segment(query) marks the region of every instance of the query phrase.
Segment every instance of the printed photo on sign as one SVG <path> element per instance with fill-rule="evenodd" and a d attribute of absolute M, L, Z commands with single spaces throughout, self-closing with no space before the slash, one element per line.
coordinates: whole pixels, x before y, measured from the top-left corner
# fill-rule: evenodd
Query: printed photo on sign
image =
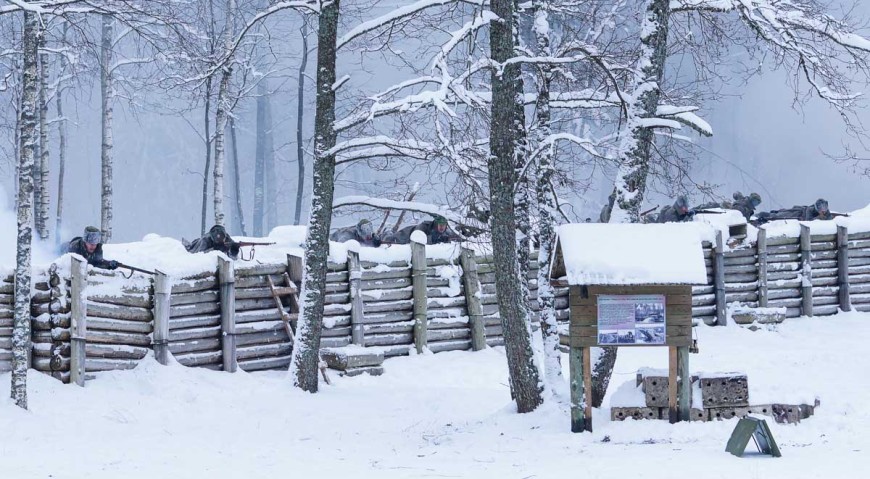
<path fill-rule="evenodd" d="M 664 295 L 599 295 L 597 301 L 598 323 L 598 343 L 604 345 L 661 345 L 666 344 L 666 303 Z"/>

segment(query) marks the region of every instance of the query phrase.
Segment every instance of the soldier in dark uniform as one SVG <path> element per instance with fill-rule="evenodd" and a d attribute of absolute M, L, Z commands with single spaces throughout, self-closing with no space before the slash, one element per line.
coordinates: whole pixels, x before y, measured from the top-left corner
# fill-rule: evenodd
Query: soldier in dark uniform
<path fill-rule="evenodd" d="M 665 206 L 661 211 L 657 219 L 657 223 L 680 222 L 687 222 L 692 220 L 694 213 L 689 207 L 686 197 L 682 195 L 678 197 L 673 205 Z"/>
<path fill-rule="evenodd" d="M 99 229 L 93 226 L 89 226 L 85 228 L 83 236 L 73 238 L 66 246 L 63 252 L 68 253 L 75 253 L 85 258 L 88 264 L 101 269 L 116 270 L 119 265 L 117 261 L 104 259 L 102 250 L 101 233 Z"/>
<path fill-rule="evenodd" d="M 367 219 L 362 219 L 356 225 L 338 229 L 334 231 L 330 236 L 331 241 L 342 242 L 353 240 L 358 241 L 362 246 L 377 247 L 381 246 L 381 238 L 374 232 L 372 223 Z"/>
<path fill-rule="evenodd" d="M 220 225 L 214 225 L 206 235 L 189 243 L 183 243 L 188 252 L 193 253 L 216 251 L 222 252 L 234 260 L 238 258 L 240 249 L 240 245 L 231 238 L 227 233 L 224 227 Z"/>
<path fill-rule="evenodd" d="M 408 226 L 397 231 L 384 236 L 383 243 L 394 244 L 410 244 L 410 238 L 414 231 L 420 231 L 427 235 L 427 244 L 437 244 L 458 241 L 462 241 L 462 237 L 457 234 L 450 229 L 446 219 L 440 216 L 434 216 L 433 220 L 424 221 L 417 225 Z"/>
<path fill-rule="evenodd" d="M 803 221 L 820 220 L 831 220 L 833 216 L 828 208 L 828 203 L 825 199 L 819 198 L 813 205 L 805 206 L 797 206 L 787 209 L 764 212 L 757 215 L 759 223 L 763 223 L 774 220 L 794 219 Z"/>
<path fill-rule="evenodd" d="M 740 193 L 740 197 L 737 197 L 737 193 L 735 193 L 735 201 L 731 204 L 730 208 L 739 211 L 748 222 L 755 212 L 755 210 L 760 204 L 762 200 L 758 193 L 753 192 L 748 196 L 744 196 Z"/>

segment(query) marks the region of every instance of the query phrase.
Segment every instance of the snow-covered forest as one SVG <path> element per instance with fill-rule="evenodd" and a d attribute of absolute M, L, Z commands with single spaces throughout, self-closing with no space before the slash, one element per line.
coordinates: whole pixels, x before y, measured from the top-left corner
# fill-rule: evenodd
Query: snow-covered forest
<path fill-rule="evenodd" d="M 870 137 L 865 96 L 870 79 L 870 6 L 850 0 L 0 0 L 0 393 L 0 431 L 0 477 L 214 476 L 312 474 L 382 477 L 560 477 L 569 471 L 603 477 L 671 477 L 678 460 L 702 477 L 760 474 L 795 478 L 838 473 L 869 443 L 862 400 L 870 398 L 847 373 L 869 364 L 860 355 L 870 313 Z M 600 333 L 594 347 L 578 346 L 589 285 L 683 287 L 673 316 L 686 316 L 682 339 L 702 342 L 689 371 L 679 362 L 697 397 L 676 393 L 676 362 L 690 347 L 658 332 L 671 349 L 670 417 L 699 413 L 705 420 L 668 424 L 668 407 L 644 405 L 643 377 L 669 363 L 663 348 L 616 348 Z M 744 417 L 769 406 L 798 408 L 805 417 L 768 415 L 786 466 L 744 461 L 722 452 L 736 421 L 718 421 L 722 414 Z M 700 379 L 748 376 L 753 404 L 709 406 Z M 649 227 L 648 222 L 690 222 L 689 228 Z M 659 421 L 620 421 L 627 415 L 654 414 Z M 642 243 L 661 252 L 633 258 Z"/>

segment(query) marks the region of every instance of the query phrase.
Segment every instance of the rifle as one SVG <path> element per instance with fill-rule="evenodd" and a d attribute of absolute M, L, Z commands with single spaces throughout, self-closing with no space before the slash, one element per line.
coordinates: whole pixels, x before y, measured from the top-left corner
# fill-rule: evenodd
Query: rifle
<path fill-rule="evenodd" d="M 654 207 L 640 213 L 639 216 L 642 217 L 646 215 L 651 213 L 659 208 L 658 204 L 657 206 Z"/>
<path fill-rule="evenodd" d="M 716 211 L 705 209 L 694 209 L 696 210 L 691 210 L 693 214 L 723 214 L 726 212 L 722 211 Z"/>
<path fill-rule="evenodd" d="M 255 246 L 259 246 L 274 245 L 274 242 L 256 242 L 234 241 L 233 243 L 239 247 L 239 256 L 242 261 L 253 261 L 255 254 Z M 249 258 L 245 258 L 241 251 L 241 248 L 246 246 L 251 246 L 252 248 Z"/>
<path fill-rule="evenodd" d="M 830 213 L 832 218 L 837 217 L 850 217 L 850 214 L 846 213 L 834 213 L 832 212 Z"/>
<path fill-rule="evenodd" d="M 131 270 L 129 276 L 125 275 L 121 272 L 122 276 L 128 279 L 132 278 L 133 272 L 138 272 L 151 275 L 155 275 L 157 273 L 150 271 L 132 266 L 124 264 L 124 263 L 117 262 L 118 268 L 122 268 Z"/>

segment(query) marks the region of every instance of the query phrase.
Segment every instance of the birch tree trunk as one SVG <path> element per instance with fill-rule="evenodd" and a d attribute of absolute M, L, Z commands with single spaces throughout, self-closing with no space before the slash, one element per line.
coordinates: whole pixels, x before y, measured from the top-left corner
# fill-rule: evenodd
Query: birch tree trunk
<path fill-rule="evenodd" d="M 243 236 L 247 236 L 240 185 L 240 167 L 239 163 L 237 137 L 235 125 L 235 118 L 230 115 L 229 122 L 229 126 L 232 144 L 232 154 L 234 181 L 234 191 L 236 210 L 236 215 L 240 231 Z"/>
<path fill-rule="evenodd" d="M 229 89 L 233 71 L 233 58 L 227 58 L 222 69 L 217 99 L 215 128 L 214 151 L 214 183 L 213 198 L 215 225 L 225 225 L 224 194 L 224 173 L 226 152 L 225 147 L 225 134 L 227 127 L 230 104 Z M 226 0 L 225 51 L 229 52 L 232 46 L 233 38 L 233 26 L 235 10 L 235 0 Z"/>
<path fill-rule="evenodd" d="M 307 19 L 303 17 L 301 30 L 302 44 L 302 55 L 298 77 L 297 102 L 297 125 L 296 138 L 298 175 L 295 208 L 294 224 L 300 224 L 301 220 L 301 209 L 304 196 L 305 174 L 305 163 L 303 143 L 304 107 L 304 94 L 305 74 L 307 66 L 308 56 L 308 34 Z"/>
<path fill-rule="evenodd" d="M 27 410 L 27 386 L 28 352 L 30 344 L 31 330 L 30 295 L 31 285 L 32 202 L 33 186 L 32 171 L 34 163 L 36 136 L 36 106 L 38 91 L 38 18 L 35 13 L 24 11 L 22 91 L 19 158 L 18 163 L 17 232 L 17 247 L 14 298 L 14 316 L 12 349 L 11 397 L 17 406 Z"/>
<path fill-rule="evenodd" d="M 642 120 L 655 117 L 661 93 L 660 86 L 663 76 L 667 52 L 669 0 L 647 0 L 644 16 L 641 27 L 641 51 L 636 70 L 633 88 L 626 121 L 622 131 L 619 149 L 619 165 L 614 188 L 616 195 L 610 219 L 612 223 L 640 222 L 640 212 L 645 193 L 652 145 L 654 141 L 654 130 L 645 126 Z"/>
<path fill-rule="evenodd" d="M 555 311 L 554 290 L 550 283 L 549 275 L 551 256 L 555 238 L 555 213 L 557 206 L 550 189 L 554 170 L 552 145 L 544 145 L 551 133 L 551 117 L 549 99 L 552 76 L 552 66 L 544 62 L 537 70 L 536 128 L 535 140 L 540 151 L 536 160 L 536 198 L 538 206 L 538 233 L 539 243 L 537 289 L 540 319 L 544 348 L 544 368 L 545 378 L 551 391 L 558 391 L 563 383 L 559 335 Z M 550 4 L 549 0 L 538 0 L 535 4 L 534 31 L 538 56 L 551 57 L 549 18 Z"/>
<path fill-rule="evenodd" d="M 39 142 L 38 155 L 34 160 L 34 214 L 35 228 L 40 239 L 45 240 L 49 238 L 48 221 L 48 211 L 50 203 L 50 197 L 48 188 L 50 155 L 49 154 L 47 117 L 48 109 L 47 91 L 48 87 L 48 56 L 45 52 L 46 33 L 44 25 L 39 25 L 38 34 L 39 68 L 39 87 L 37 104 L 39 129 Z"/>
<path fill-rule="evenodd" d="M 496 277 L 496 290 L 504 337 L 512 391 L 520 413 L 531 412 L 542 403 L 542 391 L 531 345 L 529 323 L 529 307 L 523 292 L 518 260 L 517 227 L 514 206 L 514 190 L 516 185 L 517 145 L 523 138 L 523 121 L 518 116 L 517 104 L 521 102 L 522 91 L 519 65 L 504 63 L 514 56 L 514 0 L 492 0 L 491 9 L 500 19 L 490 23 L 490 44 L 492 60 L 500 67 L 493 69 L 490 144 L 491 153 L 488 160 L 490 196 L 492 216 L 492 241 L 495 270 L 501 272 Z"/>
<path fill-rule="evenodd" d="M 298 328 L 296 332 L 290 372 L 294 385 L 308 392 L 316 392 L 318 388 L 318 374 L 319 352 L 323 320 L 324 298 L 329 248 L 329 237 L 334 189 L 335 155 L 328 152 L 335 146 L 337 136 L 334 128 L 335 114 L 335 95 L 337 39 L 340 0 L 325 4 L 319 16 L 314 155 L 312 200 L 308 234 L 305 245 L 305 265 L 302 289 L 302 304 Z"/>
<path fill-rule="evenodd" d="M 641 26 L 641 53 L 636 71 L 633 90 L 619 148 L 619 165 L 614 188 L 615 197 L 609 223 L 631 223 L 640 221 L 640 212 L 645 192 L 654 133 L 652 129 L 644 126 L 643 119 L 655 118 L 661 92 L 660 87 L 663 76 L 667 51 L 669 0 L 647 0 L 644 17 Z M 617 347 L 604 347 L 592 369 L 592 406 L 600 407 L 605 396 L 617 357 Z"/>
<path fill-rule="evenodd" d="M 112 75 L 112 53 L 114 33 L 114 19 L 105 13 L 102 18 L 101 59 L 101 102 L 102 124 L 101 163 L 101 228 L 104 242 L 109 242 L 112 236 L 113 204 L 113 105 L 114 94 Z"/>
<path fill-rule="evenodd" d="M 55 97 L 57 114 L 59 143 L 58 148 L 59 161 L 58 168 L 58 180 L 55 235 L 58 241 L 60 241 L 63 211 L 65 168 L 66 138 L 66 120 L 63 113 L 63 96 L 62 78 L 66 74 L 67 62 L 65 55 L 60 55 L 60 62 L 56 93 Z M 66 45 L 68 29 L 68 23 L 64 22 L 62 38 L 62 44 Z"/>
<path fill-rule="evenodd" d="M 261 78 L 257 86 L 256 117 L 256 135 L 254 183 L 253 235 L 257 237 L 262 237 L 265 212 L 264 202 L 265 190 L 265 144 L 266 140 L 265 121 L 265 111 L 267 99 L 268 89 L 265 78 Z"/>
<path fill-rule="evenodd" d="M 206 154 L 206 158 L 203 176 L 202 201 L 201 222 L 201 235 L 204 235 L 207 230 L 207 216 L 208 194 L 209 179 L 212 159 L 212 146 L 210 124 L 211 90 L 212 90 L 212 77 L 210 76 L 206 79 L 205 86 L 204 125 Z"/>

